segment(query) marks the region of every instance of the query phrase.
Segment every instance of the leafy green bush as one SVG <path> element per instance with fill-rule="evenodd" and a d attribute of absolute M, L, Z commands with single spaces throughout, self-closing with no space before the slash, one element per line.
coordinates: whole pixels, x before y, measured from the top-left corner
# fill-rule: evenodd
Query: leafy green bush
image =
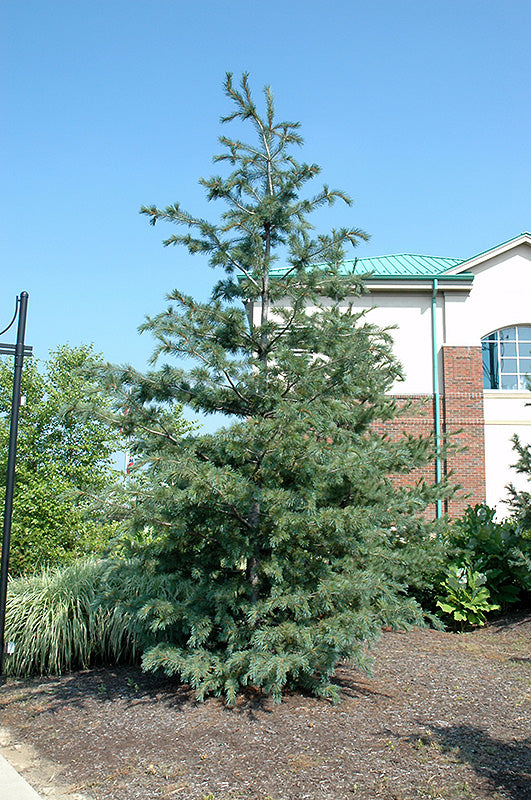
<path fill-rule="evenodd" d="M 467 567 L 474 571 L 485 575 L 487 587 L 494 603 L 504 608 L 519 602 L 529 600 L 531 596 L 531 531 L 524 529 L 517 520 L 509 519 L 501 523 L 494 521 L 495 510 L 485 505 L 477 505 L 467 509 L 462 519 L 456 522 L 450 533 L 450 542 L 451 558 L 461 567 Z"/>
<path fill-rule="evenodd" d="M 17 479 L 9 564 L 10 574 L 15 577 L 36 572 L 45 567 L 63 566 L 81 557 L 100 554 L 116 532 L 116 524 L 111 522 L 101 523 L 86 516 L 85 511 L 72 495 L 72 486 L 51 469 L 47 469 L 46 475 L 28 472 L 22 463 L 17 469 Z"/>
<path fill-rule="evenodd" d="M 6 623 L 6 641 L 15 643 L 15 653 L 6 659 L 7 673 L 23 677 L 33 674 L 55 674 L 79 668 L 85 668 L 95 663 L 115 663 L 119 661 L 134 661 L 138 648 L 132 616 L 122 604 L 111 605 L 102 601 L 102 592 L 111 590 L 119 579 L 119 572 L 112 570 L 112 562 L 88 560 L 80 560 L 65 567 L 45 569 L 39 574 L 11 580 L 8 591 Z"/>
<path fill-rule="evenodd" d="M 495 511 L 482 503 L 467 509 L 462 518 L 441 529 L 439 559 L 433 562 L 433 568 L 428 576 L 430 585 L 413 593 L 425 610 L 433 611 L 445 621 L 450 614 L 454 622 L 470 625 L 483 625 L 488 613 L 500 609 L 504 610 L 516 604 L 530 603 L 531 597 L 531 531 L 524 526 L 519 518 L 512 517 L 502 522 L 495 522 Z"/>
<path fill-rule="evenodd" d="M 456 622 L 473 626 L 477 625 L 481 626 L 485 624 L 487 612 L 499 609 L 499 605 L 490 602 L 490 593 L 486 585 L 486 576 L 466 566 L 451 565 L 448 570 L 446 580 L 441 584 L 441 588 L 445 590 L 445 595 L 437 599 L 437 606 L 446 614 L 451 615 Z"/>
<path fill-rule="evenodd" d="M 104 487 L 114 483 L 116 476 L 112 456 L 122 446 L 123 441 L 116 425 L 100 417 L 80 413 L 78 408 L 89 401 L 97 403 L 100 412 L 110 408 L 111 400 L 105 387 L 94 374 L 103 366 L 103 360 L 91 346 L 72 347 L 65 345 L 50 353 L 49 358 L 41 364 L 31 359 L 25 363 L 22 378 L 22 392 L 26 400 L 20 411 L 10 564 L 10 575 L 17 576 L 98 552 L 114 532 L 113 525 L 99 525 L 92 507 L 95 498 Z M 5 485 L 12 391 L 13 371 L 12 359 L 0 359 L 0 484 Z"/>

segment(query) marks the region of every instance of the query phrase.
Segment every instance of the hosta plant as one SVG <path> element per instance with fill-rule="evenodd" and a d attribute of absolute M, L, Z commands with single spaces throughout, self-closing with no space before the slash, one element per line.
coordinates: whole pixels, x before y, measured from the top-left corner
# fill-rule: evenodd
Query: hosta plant
<path fill-rule="evenodd" d="M 490 602 L 490 593 L 486 585 L 486 576 L 467 566 L 450 565 L 445 581 L 441 584 L 441 588 L 445 590 L 445 595 L 440 597 L 437 601 L 437 606 L 446 614 L 452 616 L 454 621 L 460 623 L 462 629 L 465 625 L 474 626 L 484 626 L 486 619 L 486 614 L 494 610 L 499 609 L 499 605 Z"/>

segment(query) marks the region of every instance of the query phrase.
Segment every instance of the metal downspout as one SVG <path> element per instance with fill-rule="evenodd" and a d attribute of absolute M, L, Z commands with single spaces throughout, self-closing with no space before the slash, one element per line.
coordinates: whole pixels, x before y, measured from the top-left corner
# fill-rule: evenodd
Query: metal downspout
<path fill-rule="evenodd" d="M 435 277 L 433 280 L 432 303 L 432 358 L 433 380 L 434 411 L 435 445 L 435 456 L 436 484 L 440 484 L 442 477 L 442 472 L 440 451 L 441 447 L 441 429 L 439 375 L 438 364 L 437 329 L 436 314 L 437 308 L 436 304 L 438 288 L 438 281 Z M 442 518 L 442 502 L 439 498 L 436 502 L 436 519 Z"/>

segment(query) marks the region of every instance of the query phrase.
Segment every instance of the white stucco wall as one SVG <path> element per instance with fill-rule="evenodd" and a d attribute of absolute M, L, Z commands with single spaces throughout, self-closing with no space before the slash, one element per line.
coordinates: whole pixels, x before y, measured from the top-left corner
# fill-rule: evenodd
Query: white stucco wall
<path fill-rule="evenodd" d="M 356 309 L 368 311 L 367 320 L 374 324 L 384 328 L 389 328 L 395 343 L 394 352 L 403 368 L 405 380 L 394 383 L 392 391 L 397 394 L 424 394 L 433 392 L 432 361 L 431 297 L 430 292 L 379 292 L 349 299 L 344 305 L 351 303 Z M 441 294 L 438 300 L 438 324 L 442 331 L 443 317 L 443 299 Z M 259 325 L 260 314 L 259 305 L 253 308 L 253 321 Z M 308 307 L 307 314 L 316 313 L 318 309 L 314 307 Z M 287 297 L 280 305 L 290 303 Z"/>
<path fill-rule="evenodd" d="M 486 334 L 504 327 L 521 324 L 531 324 L 531 247 L 523 244 L 504 253 L 488 259 L 471 270 L 475 275 L 472 290 L 466 300 L 450 295 L 445 299 L 445 339 L 448 344 L 477 345 Z M 489 505 L 498 507 L 498 515 L 504 517 L 509 510 L 502 502 L 507 496 L 506 486 L 510 481 L 518 488 L 530 488 L 527 478 L 516 473 L 511 467 L 516 459 L 510 439 L 516 432 L 524 443 L 531 443 L 531 405 L 531 392 L 513 392 L 497 390 L 486 390 L 484 394 L 485 435 L 486 498 Z"/>
<path fill-rule="evenodd" d="M 439 292 L 437 300 L 437 331 L 439 358 L 439 372 L 441 381 L 440 351 L 443 344 L 458 346 L 478 346 L 485 335 L 500 328 L 521 324 L 531 324 L 531 246 L 523 244 L 504 253 L 485 260 L 470 270 L 475 276 L 470 292 L 452 290 Z M 510 466 L 516 461 L 510 438 L 516 433 L 524 443 L 531 443 L 531 404 L 531 392 L 512 392 L 491 390 L 484 393 L 485 433 L 486 498 L 489 505 L 499 507 L 499 516 L 504 516 L 508 509 L 502 502 L 507 496 L 506 485 L 510 482 L 521 489 L 530 487 L 526 477 L 517 474 Z M 372 294 L 371 299 L 380 306 L 375 310 L 373 319 L 380 324 L 388 324 L 393 317 L 398 327 L 394 335 L 396 346 L 395 351 L 406 372 L 405 382 L 392 388 L 399 393 L 429 393 L 433 391 L 432 368 L 431 298 L 429 293 L 407 294 L 396 292 L 388 295 Z"/>
<path fill-rule="evenodd" d="M 403 292 L 379 292 L 354 300 L 355 307 L 371 309 L 368 315 L 368 321 L 385 328 L 391 328 L 390 332 L 394 340 L 394 353 L 404 370 L 404 380 L 395 383 L 391 391 L 397 394 L 424 394 L 433 392 L 432 359 L 431 296 L 428 292 L 407 293 Z M 439 301 L 440 308 L 439 315 L 442 323 L 442 297 Z"/>
<path fill-rule="evenodd" d="M 443 344 L 458 346 L 479 346 L 482 337 L 494 330 L 512 325 L 531 324 L 531 246 L 523 244 L 506 253 L 490 258 L 470 270 L 475 277 L 470 291 L 445 290 L 442 282 L 437 297 L 437 341 L 439 356 Z M 377 306 L 371 314 L 370 320 L 383 326 L 397 325 L 393 335 L 395 342 L 395 353 L 405 370 L 405 382 L 395 386 L 394 391 L 407 394 L 428 393 L 433 392 L 432 362 L 431 292 L 375 291 L 368 297 L 363 297 L 354 301 L 359 308 Z"/>
<path fill-rule="evenodd" d="M 487 260 L 470 270 L 475 276 L 470 294 L 465 299 L 454 292 L 447 293 L 445 299 L 445 343 L 452 345 L 477 345 L 483 336 L 497 329 L 517 324 L 531 323 L 531 249 L 529 245 L 522 244 L 512 250 Z"/>
<path fill-rule="evenodd" d="M 509 392 L 494 390 L 486 390 L 484 396 L 486 467 L 486 498 L 489 505 L 499 507 L 498 516 L 503 518 L 508 512 L 508 507 L 501 502 L 507 498 L 507 483 L 513 483 L 517 489 L 529 489 L 529 482 L 526 477 L 517 473 L 511 466 L 515 462 L 517 457 L 513 449 L 511 438 L 516 433 L 524 444 L 531 444 L 531 392 Z"/>

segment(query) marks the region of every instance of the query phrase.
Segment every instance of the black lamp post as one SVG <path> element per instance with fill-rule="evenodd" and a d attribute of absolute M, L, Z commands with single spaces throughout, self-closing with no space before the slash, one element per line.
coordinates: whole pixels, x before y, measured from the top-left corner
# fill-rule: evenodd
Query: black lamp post
<path fill-rule="evenodd" d="M 14 484 L 19 411 L 20 403 L 22 371 L 24 356 L 32 356 L 32 348 L 24 345 L 28 297 L 28 292 L 22 292 L 17 299 L 15 314 L 12 321 L 0 334 L 5 333 L 13 324 L 18 314 L 18 321 L 17 340 L 15 345 L 0 343 L 0 354 L 7 355 L 14 355 L 14 371 L 7 468 L 1 564 L 0 577 L 0 680 L 3 680 L 3 665 L 5 648 L 4 639 L 8 575 Z"/>

